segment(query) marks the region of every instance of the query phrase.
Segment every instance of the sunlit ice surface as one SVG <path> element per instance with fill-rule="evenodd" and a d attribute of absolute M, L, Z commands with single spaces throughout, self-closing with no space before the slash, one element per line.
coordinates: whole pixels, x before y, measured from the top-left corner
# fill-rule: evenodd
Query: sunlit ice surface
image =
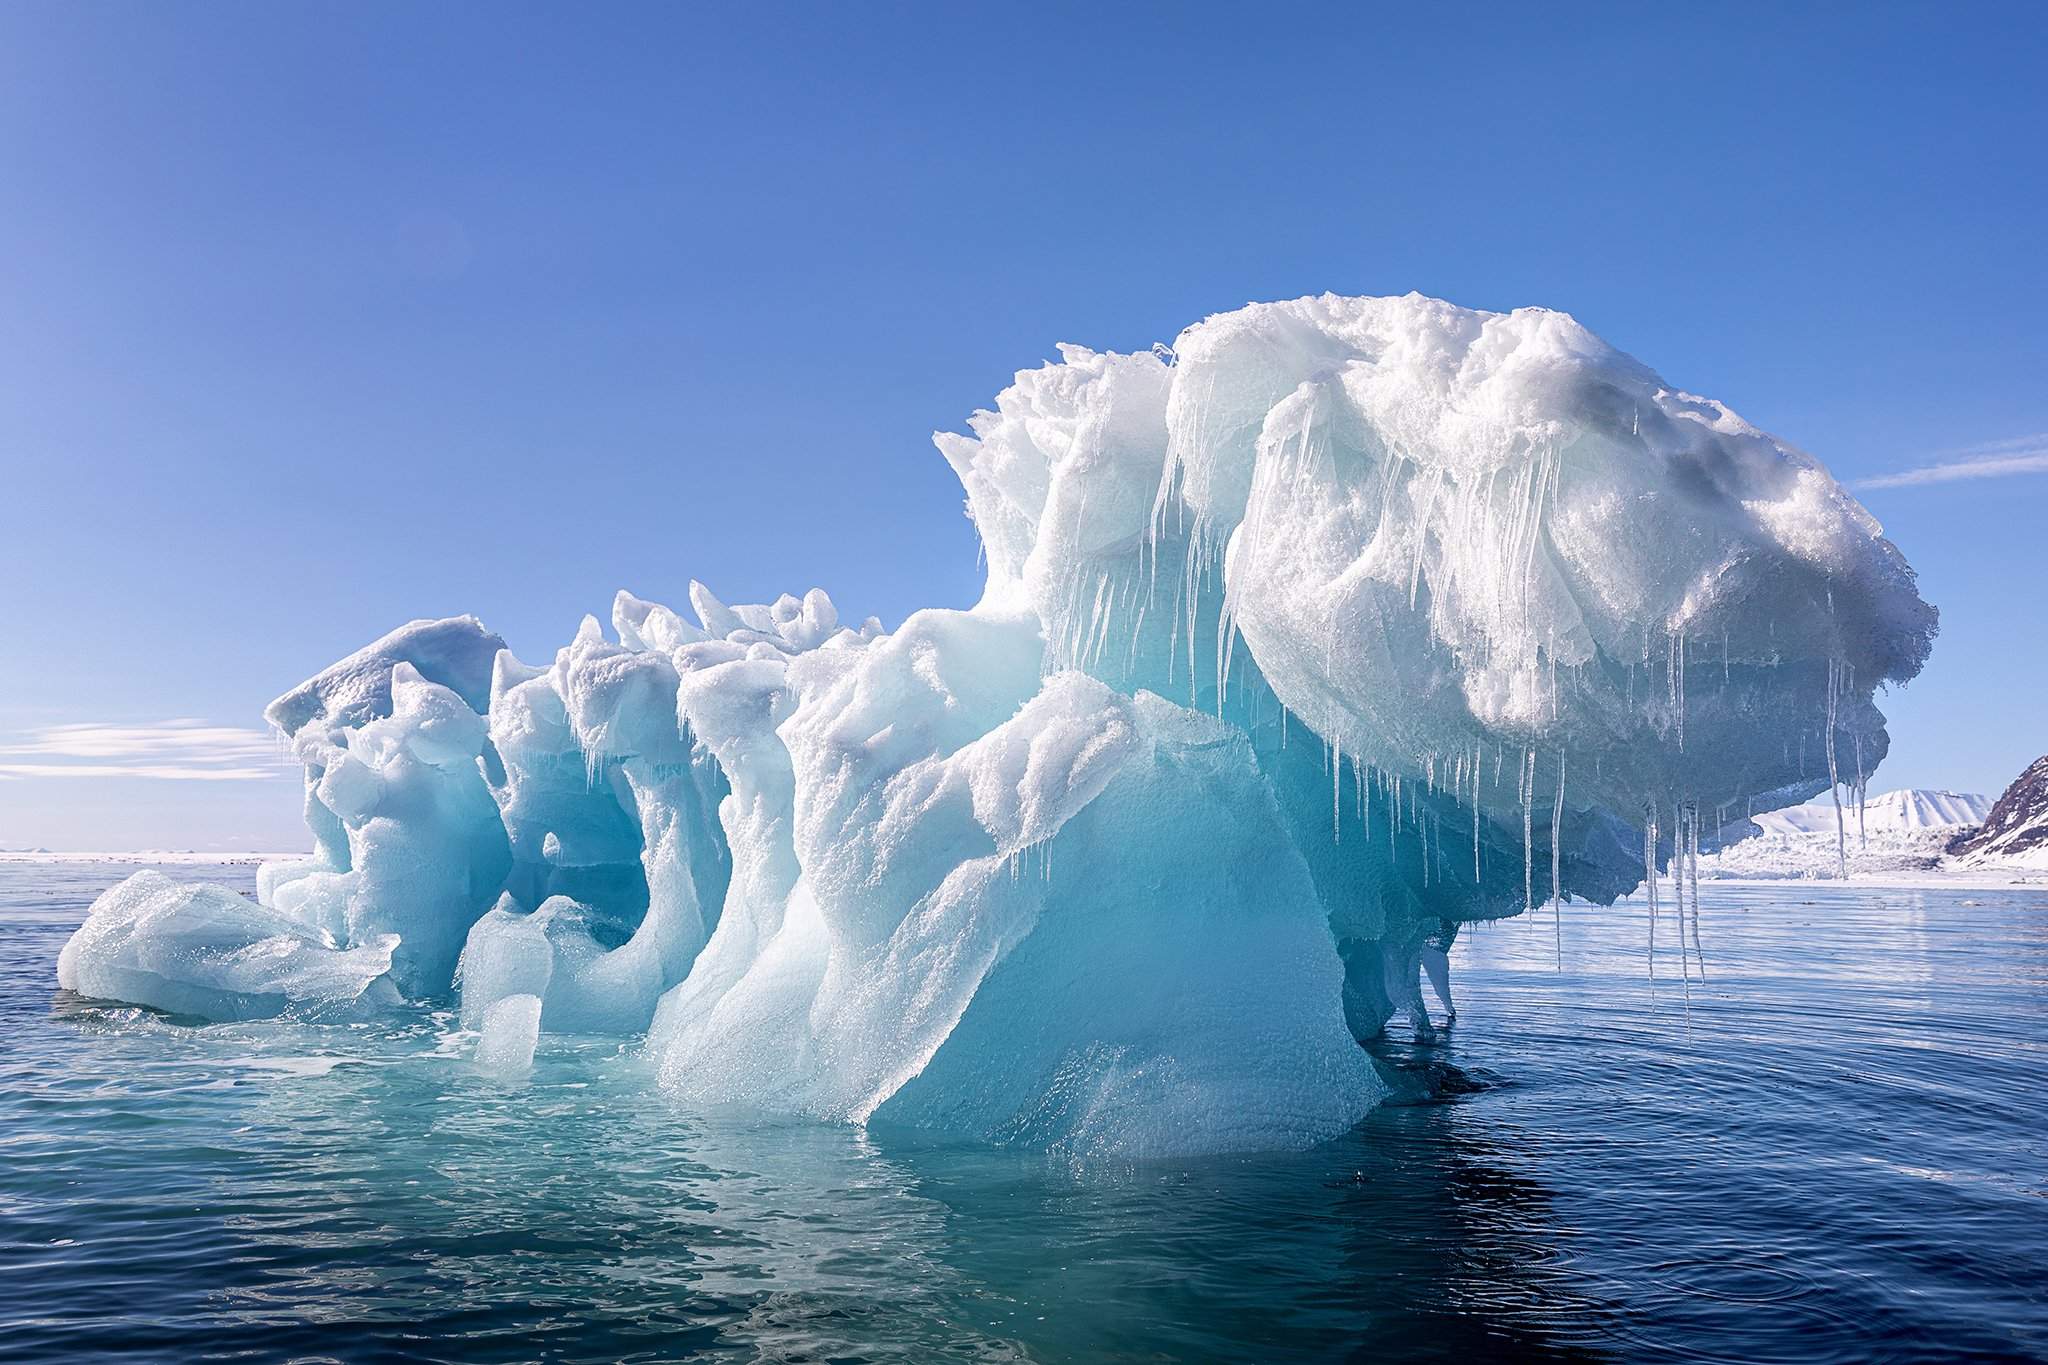
<path fill-rule="evenodd" d="M 1462 930 L 1568 896 L 1605 907 L 1646 881 L 1674 933 L 1705 829 L 1865 779 L 1890 745 L 1877 695 L 1920 671 L 1937 625 L 1908 564 L 1867 511 L 1812 457 L 1617 351 L 1560 311 L 1479 312 L 1413 294 L 1397 298 L 1310 297 L 1216 314 L 1151 351 L 1121 356 L 1067 345 L 935 444 L 961 483 L 988 574 L 978 604 L 853 624 L 822 589 L 731 605 L 693 581 L 684 612 L 622 592 L 550 659 L 520 660 L 477 618 L 412 621 L 320 671 L 265 710 L 302 765 L 313 856 L 266 865 L 255 898 L 142 873 L 105 894 L 55 964 L 65 990 L 204 1018 L 360 1020 L 458 1002 L 480 1058 L 507 1075 L 530 1068 L 546 1037 L 637 1039 L 679 1109 L 748 1108 L 1114 1160 L 1304 1149 L 1345 1132 L 1390 1093 L 1366 1054 L 1396 1016 L 1430 1032 L 1421 985 Z M 1836 804 L 1836 871 L 1848 858 Z"/>
<path fill-rule="evenodd" d="M 1652 962 L 1646 901 L 1568 907 L 1467 932 L 1453 951 L 1459 1021 L 1426 1046 L 1396 1028 L 1378 1051 L 1397 1092 L 1353 1130 L 1305 1152 L 1118 1164 L 932 1140 L 909 1131 L 676 1108 L 622 1040 L 541 1034 L 529 1071 L 484 1070 L 455 1010 L 332 1023 L 204 1023 L 52 994 L 50 963 L 94 895 L 131 867 L 15 864 L 0 872 L 0 1338 L 10 1359 L 393 1358 L 454 1361 L 744 1359 L 966 1360 L 1476 1358 L 1828 1361 L 2033 1356 L 2048 1352 L 2048 1234 L 2038 1106 L 2048 1048 L 2048 890 L 1896 890 L 1861 885 L 1709 886 L 1683 969 L 1666 906 Z M 248 889 L 253 869 L 166 868 Z"/>

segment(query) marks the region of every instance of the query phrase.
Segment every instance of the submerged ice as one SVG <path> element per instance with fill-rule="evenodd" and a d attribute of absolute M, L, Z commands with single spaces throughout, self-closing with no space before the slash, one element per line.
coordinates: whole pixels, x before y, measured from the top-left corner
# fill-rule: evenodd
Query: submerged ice
<path fill-rule="evenodd" d="M 693 582 L 688 615 L 624 594 L 545 665 L 523 664 L 474 618 L 413 623 L 314 677 L 267 711 L 304 766 L 313 857 L 264 868 L 257 902 L 139 875 L 104 895 L 59 962 L 67 989 L 212 1018 L 337 1013 L 454 996 L 492 1068 L 519 1070 L 546 1032 L 636 1037 L 661 1085 L 695 1103 L 732 1103 L 1073 1151 L 1139 1155 L 1304 1146 L 1354 1124 L 1382 1091 L 1361 1043 L 1401 1012 L 1427 1033 L 1421 975 L 1448 1000 L 1444 953 L 1462 924 L 1573 897 L 1605 905 L 1649 879 L 1684 934 L 1685 876 L 1701 828 L 1867 777 L 1888 745 L 1873 691 L 1918 672 L 1935 628 L 1908 566 L 1866 512 L 1813 459 L 1661 379 L 1558 312 L 1478 313 L 1415 297 L 1311 298 L 1218 315 L 1150 354 L 1114 355 L 1067 346 L 939 444 L 986 547 L 987 590 L 973 610 L 921 610 L 895 630 L 842 624 L 824 592 L 729 606 Z"/>

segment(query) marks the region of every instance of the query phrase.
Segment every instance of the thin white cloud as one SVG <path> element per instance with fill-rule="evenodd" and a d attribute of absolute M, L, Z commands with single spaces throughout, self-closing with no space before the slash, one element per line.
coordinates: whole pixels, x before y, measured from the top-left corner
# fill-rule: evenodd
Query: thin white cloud
<path fill-rule="evenodd" d="M 2027 435 L 1980 443 L 1948 451 L 1938 453 L 1945 456 L 1965 456 L 1991 454 L 2003 451 L 2039 449 L 2048 444 L 2048 432 Z"/>
<path fill-rule="evenodd" d="M 268 780 L 284 775 L 282 768 L 215 768 L 199 766 L 99 764 L 36 764 L 0 763 L 0 779 L 31 778 L 130 778 L 221 781 Z"/>
<path fill-rule="evenodd" d="M 13 743 L 0 744 L 0 779 L 111 778 L 222 781 L 269 780 L 288 771 L 275 737 L 267 731 L 214 725 L 198 719 L 184 718 L 138 725 L 79 723 L 40 727 L 20 734 Z"/>
<path fill-rule="evenodd" d="M 2008 477 L 2048 472 L 2048 433 L 1999 441 L 1948 453 L 1936 462 L 1896 473 L 1876 476 L 1858 481 L 1857 487 L 1876 489 L 1915 486 L 1956 481 Z"/>

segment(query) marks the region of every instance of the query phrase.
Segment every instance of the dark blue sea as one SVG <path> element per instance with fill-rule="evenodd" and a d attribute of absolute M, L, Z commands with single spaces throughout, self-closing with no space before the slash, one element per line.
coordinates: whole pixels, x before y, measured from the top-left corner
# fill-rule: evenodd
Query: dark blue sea
<path fill-rule="evenodd" d="M 1691 1360 L 1724 1362 L 2048 1359 L 2048 888 L 1705 887 L 1702 980 L 1664 943 L 1651 970 L 1641 903 L 1469 930 L 1453 954 L 1461 1018 L 1441 1045 L 1384 1049 L 1406 1097 L 1314 1152 L 1102 1169 L 849 1128 L 680 1111 L 653 1091 L 630 1047 L 546 1039 L 531 1079 L 511 1085 L 478 1074 L 450 1016 L 350 1029 L 279 1024 L 199 1026 L 58 996 L 54 957 L 96 892 L 131 866 L 0 863 L 0 1359 L 11 1361 L 1090 1361 Z M 251 886 L 253 867 L 167 869 Z"/>

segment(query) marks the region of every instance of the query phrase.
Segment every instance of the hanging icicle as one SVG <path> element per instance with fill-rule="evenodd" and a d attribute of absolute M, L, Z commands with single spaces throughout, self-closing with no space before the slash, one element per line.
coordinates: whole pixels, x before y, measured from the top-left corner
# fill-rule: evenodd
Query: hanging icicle
<path fill-rule="evenodd" d="M 1687 840 L 1686 808 L 1683 802 L 1674 800 L 1674 853 L 1671 865 L 1675 897 L 1675 903 L 1685 1017 L 1689 1027 L 1690 1015 L 1690 973 L 1685 940 L 1686 902 L 1686 880 L 1684 870 L 1684 851 Z"/>
<path fill-rule="evenodd" d="M 1561 881 L 1561 832 L 1564 809 L 1565 775 L 1565 750 L 1560 747 L 1556 789 L 1551 830 L 1552 900 L 1556 946 L 1557 970 L 1562 971 L 1561 915 L 1563 900 Z"/>
<path fill-rule="evenodd" d="M 1533 899 L 1533 821 L 1532 817 L 1535 759 L 1534 748 L 1526 748 L 1520 788 L 1525 860 L 1525 887 L 1524 910 L 1533 910 L 1535 906 Z"/>
<path fill-rule="evenodd" d="M 1699 866 L 1699 827 L 1697 807 L 1695 806 L 1693 824 L 1688 854 L 1688 873 L 1691 884 L 1692 899 L 1693 947 L 1697 966 L 1703 985 L 1706 979 L 1703 954 L 1700 948 L 1699 925 L 1700 915 Z"/>
<path fill-rule="evenodd" d="M 1831 658 L 1828 667 L 1825 709 L 1825 754 L 1837 832 L 1838 852 L 1838 877 L 1846 880 L 1846 832 L 1840 794 L 1840 777 L 1837 759 L 1836 733 L 1839 701 L 1843 686 L 1843 666 L 1840 658 Z"/>
<path fill-rule="evenodd" d="M 1481 753 L 1479 744 L 1475 741 L 1472 775 L 1472 809 L 1473 871 L 1475 888 L 1483 885 L 1481 866 L 1481 817 L 1479 785 L 1481 773 Z"/>
<path fill-rule="evenodd" d="M 1645 882 L 1649 916 L 1649 936 L 1648 967 L 1652 1007 L 1655 999 L 1655 947 L 1658 901 L 1656 852 L 1658 838 L 1656 802 L 1646 802 L 1644 836 Z"/>

